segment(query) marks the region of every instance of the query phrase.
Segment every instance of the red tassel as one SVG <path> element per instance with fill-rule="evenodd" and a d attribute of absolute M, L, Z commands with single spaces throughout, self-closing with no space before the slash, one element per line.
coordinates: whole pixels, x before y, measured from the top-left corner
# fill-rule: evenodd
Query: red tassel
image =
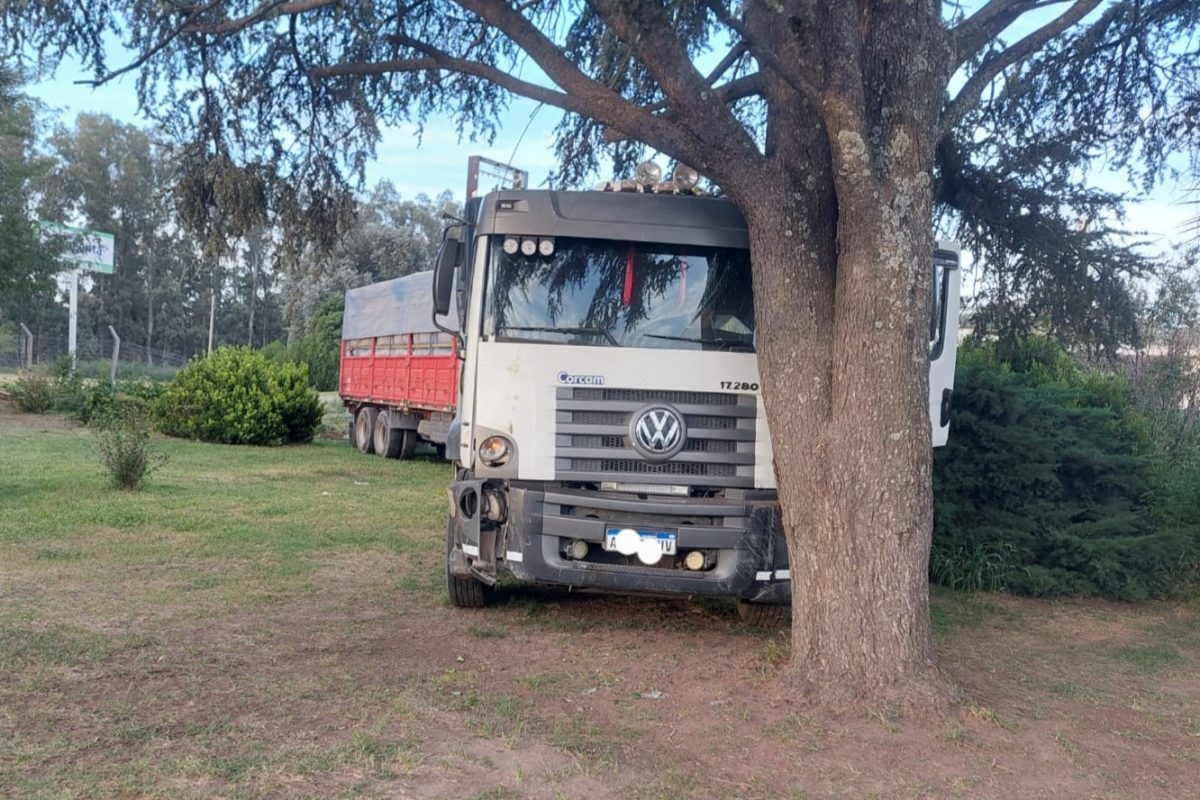
<path fill-rule="evenodd" d="M 633 285 L 633 271 L 635 252 L 634 244 L 630 243 L 627 257 L 623 290 L 622 297 L 622 302 L 625 307 L 631 305 Z"/>

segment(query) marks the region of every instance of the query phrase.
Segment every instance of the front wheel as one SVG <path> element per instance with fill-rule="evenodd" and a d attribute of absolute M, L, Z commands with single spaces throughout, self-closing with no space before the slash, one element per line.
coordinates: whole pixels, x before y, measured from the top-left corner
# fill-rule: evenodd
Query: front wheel
<path fill-rule="evenodd" d="M 741 621 L 752 626 L 768 628 L 780 628 L 785 626 L 790 622 L 791 610 L 790 605 L 782 605 L 751 602 L 743 599 L 737 599 L 737 612 Z"/>
<path fill-rule="evenodd" d="M 451 560 L 455 553 L 456 545 L 454 540 L 452 528 L 448 520 L 446 535 L 445 574 L 449 600 L 452 606 L 460 608 L 481 608 L 488 604 L 492 594 L 492 589 L 477 579 L 470 577 L 460 577 L 451 573 Z"/>

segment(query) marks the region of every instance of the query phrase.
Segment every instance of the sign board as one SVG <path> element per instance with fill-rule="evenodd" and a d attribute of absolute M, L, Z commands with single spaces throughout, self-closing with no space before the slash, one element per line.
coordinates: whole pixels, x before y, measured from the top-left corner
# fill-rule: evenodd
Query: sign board
<path fill-rule="evenodd" d="M 107 274 L 112 274 L 114 270 L 114 260 L 115 238 L 113 234 L 72 227 L 55 223 L 42 222 L 42 239 L 54 236 L 63 238 L 64 248 L 59 260 L 71 268 Z"/>

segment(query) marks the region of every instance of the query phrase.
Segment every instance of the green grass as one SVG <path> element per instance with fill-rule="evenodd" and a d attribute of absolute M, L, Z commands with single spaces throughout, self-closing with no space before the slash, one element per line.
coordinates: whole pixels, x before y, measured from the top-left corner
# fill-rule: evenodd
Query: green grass
<path fill-rule="evenodd" d="M 270 448 L 220 446 L 154 437 L 151 446 L 169 459 L 140 493 L 109 490 L 102 474 L 92 434 L 80 428 L 8 424 L 0 430 L 0 543 L 7 557 L 0 564 L 0 640 L 0 658 L 15 659 L 32 648 L 84 654 L 100 646 L 83 642 L 89 628 L 127 616 L 132 606 L 152 615 L 204 614 L 214 609 L 275 602 L 304 592 L 329 551 L 375 551 L 434 564 L 444 518 L 444 488 L 450 468 L 429 458 L 402 462 L 364 456 L 342 442 L 319 441 L 311 445 Z M 54 584 L 79 583 L 91 595 L 86 614 L 56 615 Z M 35 610 L 42 626 L 35 634 L 23 626 L 21 613 Z"/>

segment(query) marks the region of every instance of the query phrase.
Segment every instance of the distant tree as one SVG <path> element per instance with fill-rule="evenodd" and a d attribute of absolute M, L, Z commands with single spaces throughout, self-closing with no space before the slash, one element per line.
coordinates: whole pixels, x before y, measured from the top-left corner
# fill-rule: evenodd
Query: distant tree
<path fill-rule="evenodd" d="M 49 60 L 74 49 L 100 80 L 139 69 L 142 105 L 204 153 L 291 180 L 293 192 L 274 196 L 283 220 L 336 235 L 348 172 L 360 175 L 381 125 L 440 112 L 456 115 L 460 134 L 489 136 L 509 97 L 522 96 L 566 112 L 559 145 L 565 181 L 580 180 L 608 152 L 624 167 L 646 146 L 699 169 L 735 201 L 748 222 L 756 305 L 758 355 L 791 567 L 793 608 L 791 681 L 826 703 L 942 705 L 951 692 L 934 659 L 927 590 L 932 514 L 927 371 L 935 174 L 948 135 L 960 150 L 971 142 L 972 111 L 1051 42 L 1106 11 L 1100 1 L 988 0 L 970 10 L 941 2 L 762 0 L 529 0 L 435 0 L 390 6 L 332 0 L 253 0 L 177 5 L 148 0 L 116 0 L 98 7 L 16 2 L 0 22 L 11 43 Z M 1113 4 L 1125 20 L 1115 44 L 1138 62 L 1171 60 L 1163 79 L 1177 84 L 1198 70 L 1186 40 L 1200 22 L 1195 0 L 1132 0 Z M 125 30 L 136 57 L 123 69 L 108 70 L 104 45 L 110 30 Z M 1136 94 L 1102 95 L 1078 85 L 1079 104 L 1122 105 L 1121 120 L 1137 116 Z M 1073 58 L 1112 64 L 1109 39 L 1081 39 Z M 1142 52 L 1159 30 L 1182 37 L 1179 50 Z M 991 173 L 989 185 L 1006 188 L 1004 165 L 972 163 Z M 1025 205 L 996 193 L 988 205 L 1020 214 Z M 1027 129 L 1050 145 L 1058 141 L 1048 125 Z M 978 213 L 979 224 L 1003 226 L 1008 216 Z M 1028 33 L 1001 39 L 1017 21 L 1029 21 Z M 197 202 L 218 207 L 221 192 L 205 191 Z M 1071 68 L 1046 61 L 1047 81 Z M 1032 107 L 1048 115 L 1049 94 Z"/>
<path fill-rule="evenodd" d="M 49 164 L 36 148 L 37 137 L 36 104 L 20 93 L 18 74 L 0 65 L 0 323 L 9 320 L 34 325 L 34 318 L 44 313 L 46 305 L 54 300 L 53 274 L 59 270 L 52 245 L 43 245 L 32 201 L 36 193 L 35 188 Z"/>
<path fill-rule="evenodd" d="M 461 215 L 461 209 L 447 190 L 432 199 L 421 193 L 412 200 L 404 200 L 391 182 L 382 180 L 356 208 L 353 223 L 330 252 L 313 245 L 296 254 L 294 262 L 288 266 L 288 280 L 283 289 L 287 318 L 294 333 L 302 334 L 309 329 L 309 321 L 319 306 L 332 296 L 341 296 L 347 289 L 431 269 L 440 243 L 446 214 Z"/>

